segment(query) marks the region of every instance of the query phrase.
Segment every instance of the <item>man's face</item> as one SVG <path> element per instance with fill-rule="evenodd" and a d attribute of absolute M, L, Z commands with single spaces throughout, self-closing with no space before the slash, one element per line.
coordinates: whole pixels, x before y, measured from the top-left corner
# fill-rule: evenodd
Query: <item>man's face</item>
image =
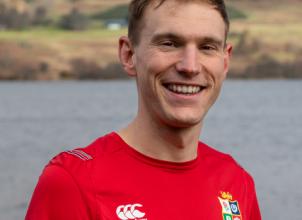
<path fill-rule="evenodd" d="M 201 3 L 181 3 L 174 1 L 168 1 L 155 10 L 153 4 L 147 8 L 143 19 L 143 26 L 140 36 L 140 42 L 134 48 L 134 53 L 132 58 L 134 67 L 131 74 L 136 76 L 139 96 L 139 110 L 141 115 L 151 117 L 152 119 L 170 126 L 179 128 L 190 127 L 196 125 L 200 125 L 207 112 L 217 98 L 228 68 L 228 62 L 231 50 L 231 46 L 224 44 L 225 40 L 225 24 L 220 14 L 210 5 Z"/>

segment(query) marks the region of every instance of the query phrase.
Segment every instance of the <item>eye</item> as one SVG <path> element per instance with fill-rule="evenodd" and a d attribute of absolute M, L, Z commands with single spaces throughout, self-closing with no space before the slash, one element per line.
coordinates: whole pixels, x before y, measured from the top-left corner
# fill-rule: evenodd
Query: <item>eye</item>
<path fill-rule="evenodd" d="M 177 47 L 177 43 L 173 41 L 169 40 L 164 40 L 166 41 L 163 41 L 159 44 L 166 47 Z"/>
<path fill-rule="evenodd" d="M 208 51 L 217 50 L 217 47 L 216 47 L 212 45 L 202 45 L 200 49 L 203 50 Z"/>

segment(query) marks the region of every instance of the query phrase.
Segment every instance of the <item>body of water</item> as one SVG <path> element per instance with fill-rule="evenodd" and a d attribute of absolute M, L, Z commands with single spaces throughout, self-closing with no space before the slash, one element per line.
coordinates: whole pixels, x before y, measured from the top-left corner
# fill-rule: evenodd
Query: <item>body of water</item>
<path fill-rule="evenodd" d="M 6 82 L 0 83 L 0 194 L 0 219 L 11 220 L 23 219 L 32 193 L 38 178 L 45 164 L 55 155 L 59 152 L 81 146 L 85 146 L 98 137 L 124 126 L 133 118 L 136 112 L 137 99 L 135 81 L 111 81 L 107 82 Z M 256 183 L 261 210 L 265 220 L 301 220 L 302 197 L 302 81 L 231 81 L 226 81 L 219 100 L 209 113 L 204 124 L 201 136 L 201 140 L 221 151 L 232 154 L 238 162 L 252 174 Z"/>

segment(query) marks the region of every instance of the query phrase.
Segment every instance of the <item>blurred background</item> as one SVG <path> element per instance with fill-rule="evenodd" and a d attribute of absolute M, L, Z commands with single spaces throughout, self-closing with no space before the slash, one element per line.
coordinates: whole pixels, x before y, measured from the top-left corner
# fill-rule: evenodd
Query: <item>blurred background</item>
<path fill-rule="evenodd" d="M 11 0 L 0 0 L 0 64 L 1 68 L 0 79 L 7 80 L 48 80 L 71 79 L 97 79 L 122 78 L 126 77 L 117 63 L 116 51 L 117 39 L 121 34 L 126 34 L 127 18 L 127 4 L 130 0 Z M 227 1 L 229 14 L 232 20 L 230 36 L 229 41 L 233 43 L 235 47 L 230 77 L 235 78 L 301 78 L 302 61 L 302 23 L 301 0 L 234 0 Z"/>
<path fill-rule="evenodd" d="M 85 146 L 98 137 L 113 130 L 117 130 L 129 122 L 136 112 L 136 95 L 135 82 L 128 79 L 118 62 L 117 53 L 118 37 L 127 34 L 127 5 L 130 0 L 0 0 L 0 151 L 0 219 L 13 220 L 23 218 L 35 185 L 44 165 L 58 152 L 80 146 Z M 302 87 L 302 0 L 226 0 L 231 21 L 229 40 L 234 46 L 231 69 L 220 98 L 209 114 L 200 139 L 218 149 L 231 154 L 254 176 L 263 215 L 263 219 L 274 220 L 288 219 L 299 220 L 302 207 Z"/>

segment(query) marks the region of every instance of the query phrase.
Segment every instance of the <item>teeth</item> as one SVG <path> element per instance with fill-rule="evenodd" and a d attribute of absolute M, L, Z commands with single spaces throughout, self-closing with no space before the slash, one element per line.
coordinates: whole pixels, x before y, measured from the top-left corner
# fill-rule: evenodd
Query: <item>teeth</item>
<path fill-rule="evenodd" d="M 169 84 L 168 87 L 169 90 L 177 93 L 186 94 L 195 94 L 199 92 L 200 92 L 201 88 L 200 86 L 189 86 L 183 85 Z"/>

